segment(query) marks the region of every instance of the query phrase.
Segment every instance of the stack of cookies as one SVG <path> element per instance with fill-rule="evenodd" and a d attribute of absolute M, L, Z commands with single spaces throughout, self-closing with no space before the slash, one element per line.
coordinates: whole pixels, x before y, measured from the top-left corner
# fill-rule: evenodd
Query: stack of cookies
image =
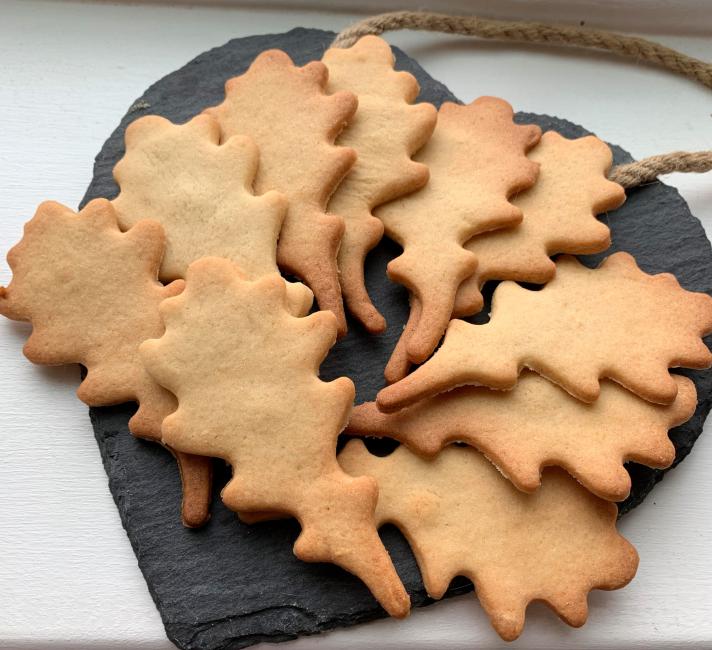
<path fill-rule="evenodd" d="M 246 523 L 293 516 L 302 527 L 293 552 L 304 562 L 332 562 L 362 579 L 388 614 L 404 617 L 411 601 L 377 532 L 382 523 L 396 524 L 414 551 L 429 596 L 440 599 L 455 576 L 469 577 L 496 631 L 508 641 L 520 635 L 529 602 L 542 599 L 570 626 L 585 623 L 589 590 L 620 588 L 632 579 L 639 561 L 635 550 L 616 530 L 617 501 L 627 498 L 632 484 L 623 463 L 630 460 L 660 469 L 672 464 L 675 453 L 667 431 L 691 417 L 698 403 L 693 382 L 668 368 L 707 368 L 712 356 L 701 337 L 712 331 L 712 297 L 683 290 L 672 275 L 647 275 L 626 252 L 611 255 L 596 269 L 585 268 L 573 255 L 607 250 L 610 230 L 595 216 L 622 205 L 625 191 L 607 178 L 612 158 L 608 146 L 593 136 L 573 140 L 513 121 L 512 108 L 502 100 L 485 96 L 467 105 L 414 103 L 420 89 L 412 75 L 394 70 L 391 49 L 381 38 L 367 36 L 348 49 L 332 49 L 300 69 L 282 51 L 264 51 L 244 74 L 227 82 L 224 102 L 179 125 L 157 116 L 140 117 L 126 129 L 126 153 L 114 170 L 119 196 L 91 201 L 79 214 L 55 202 L 42 203 L 8 258 L 14 278 L 0 293 L 0 313 L 34 326 L 24 350 L 29 360 L 44 364 L 81 363 L 87 371 L 77 395 L 92 407 L 134 401 L 139 405 L 129 424 L 132 434 L 162 443 L 176 456 L 183 484 L 182 520 L 186 526 L 201 527 L 209 518 L 213 457 L 228 461 L 234 473 L 221 498 Z M 346 313 L 375 336 L 387 325 L 369 297 L 364 283 L 364 258 L 385 234 L 404 249 L 388 266 L 388 276 L 410 292 L 410 318 L 384 372 L 387 384 L 375 402 L 354 406 L 354 386 L 348 376 L 324 383 L 318 367 L 347 327 Z M 481 312 L 483 283 L 498 279 L 488 323 L 477 326 L 460 319 Z M 359 437 L 389 437 L 401 444 L 388 456 L 373 456 Z M 342 431 L 353 437 L 337 456 L 337 440 Z"/>

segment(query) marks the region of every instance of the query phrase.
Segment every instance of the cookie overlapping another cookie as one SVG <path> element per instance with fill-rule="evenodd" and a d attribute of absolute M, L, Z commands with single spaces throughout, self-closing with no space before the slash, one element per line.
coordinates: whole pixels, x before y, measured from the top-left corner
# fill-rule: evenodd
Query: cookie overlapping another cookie
<path fill-rule="evenodd" d="M 163 326 L 158 309 L 161 301 L 182 291 L 183 280 L 164 286 L 156 280 L 165 242 L 163 230 L 158 223 L 146 220 L 137 222 L 126 234 L 120 231 L 112 204 L 104 199 L 95 199 L 78 213 L 56 202 L 42 202 L 33 218 L 26 224 L 23 239 L 7 255 L 13 273 L 12 282 L 0 292 L 0 313 L 12 319 L 31 322 L 33 331 L 24 348 L 26 357 L 36 363 L 48 365 L 81 363 L 88 371 L 77 392 L 79 398 L 92 407 L 136 401 L 140 406 L 129 422 L 129 429 L 137 436 L 160 441 L 162 419 L 177 407 L 174 396 L 151 379 L 140 360 L 138 346 L 146 339 L 162 334 Z M 182 512 L 184 523 L 190 526 L 200 526 L 208 519 L 211 488 L 211 464 L 209 459 L 178 452 L 176 456 L 180 469 L 184 493 Z"/>
<path fill-rule="evenodd" d="M 373 402 L 356 406 L 351 416 L 346 433 L 366 436 L 384 436 L 396 439 L 425 457 L 433 457 L 450 442 L 464 442 L 478 449 L 520 490 L 533 492 L 540 486 L 542 470 L 548 466 L 562 466 L 585 487 L 600 498 L 617 501 L 628 498 L 632 480 L 623 464 L 630 460 L 654 468 L 667 468 L 675 459 L 675 449 L 668 435 L 668 430 L 688 420 L 696 410 L 697 398 L 694 383 L 686 377 L 674 375 L 679 392 L 671 405 L 658 405 L 643 400 L 612 381 L 601 381 L 601 394 L 591 405 L 574 398 L 553 383 L 531 371 L 524 370 L 512 390 L 500 391 L 474 386 L 464 386 L 418 402 L 407 408 L 388 414 L 380 412 Z"/>
<path fill-rule="evenodd" d="M 287 54 L 278 50 L 269 50 L 259 55 L 245 74 L 226 81 L 224 102 L 205 111 L 217 119 L 224 141 L 236 135 L 246 135 L 253 139 L 260 151 L 260 164 L 254 187 L 259 195 L 276 189 L 288 198 L 288 210 L 279 236 L 277 260 L 280 267 L 304 280 L 313 292 L 321 308 L 331 310 L 337 317 L 340 336 L 346 333 L 346 327 L 337 266 L 337 254 L 344 229 L 343 218 L 325 211 L 329 198 L 356 160 L 356 153 L 350 148 L 333 145 L 335 140 L 358 107 L 354 93 L 343 91 L 330 95 L 325 94 L 328 72 L 324 63 L 314 61 L 300 68 L 295 66 Z"/>
<path fill-rule="evenodd" d="M 610 229 L 595 216 L 618 208 L 625 200 L 624 188 L 606 178 L 612 163 L 612 152 L 606 144 L 593 135 L 571 140 L 552 130 L 543 134 L 540 142 L 529 154 L 530 159 L 539 164 L 539 175 L 534 186 L 516 196 L 511 202 L 523 212 L 523 220 L 518 226 L 477 235 L 464 246 L 478 257 L 478 266 L 474 274 L 459 286 L 453 312 L 456 318 L 479 312 L 483 305 L 480 288 L 487 280 L 511 280 L 534 283 L 546 283 L 555 276 L 555 264 L 549 257 L 558 254 L 587 254 L 601 252 L 611 246 Z"/>
<path fill-rule="evenodd" d="M 611 378 L 650 402 L 670 404 L 677 394 L 678 384 L 668 370 L 672 367 L 707 368 L 712 364 L 712 354 L 701 338 L 712 331 L 712 296 L 683 290 L 672 274 L 648 275 L 639 269 L 631 255 L 620 252 L 610 256 L 596 269 L 588 269 L 571 256 L 558 259 L 556 277 L 539 291 L 527 290 L 513 282 L 502 282 L 494 292 L 490 322 L 474 326 L 461 320 L 451 320 L 442 346 L 430 360 L 404 379 L 383 389 L 377 396 L 378 407 L 385 412 L 392 412 L 420 400 L 465 384 L 477 384 L 499 389 L 512 389 L 522 368 L 528 367 L 558 384 L 580 400 L 592 402 L 599 396 L 601 378 Z"/>
<path fill-rule="evenodd" d="M 128 229 L 142 219 L 149 218 L 160 223 L 166 232 L 166 250 L 158 275 L 163 282 L 183 278 L 190 263 L 205 256 L 225 257 L 237 263 L 250 279 L 277 272 L 276 256 L 277 242 L 287 208 L 287 199 L 274 190 L 255 197 L 252 188 L 259 164 L 259 152 L 251 138 L 236 135 L 219 145 L 220 129 L 214 117 L 202 114 L 179 126 L 159 116 L 146 116 L 132 122 L 125 131 L 126 153 L 114 168 L 114 176 L 121 192 L 113 201 L 122 229 Z M 312 293 L 302 283 L 288 283 L 288 295 L 295 315 L 308 313 L 312 303 Z"/>
<path fill-rule="evenodd" d="M 412 104 L 420 91 L 417 81 L 410 73 L 394 70 L 394 58 L 389 45 L 378 36 L 365 36 L 348 49 L 333 48 L 326 51 L 322 60 L 329 69 L 328 93 L 344 90 L 354 92 L 358 98 L 357 112 L 337 140 L 338 144 L 352 147 L 358 154 L 357 162 L 330 198 L 329 209 L 345 219 L 345 229 L 338 255 L 341 286 L 345 302 L 351 313 L 373 334 L 385 330 L 385 321 L 370 300 L 364 282 L 364 264 L 366 255 L 380 240 L 383 234 L 383 223 L 371 214 L 376 206 L 421 188 L 427 182 L 429 173 L 426 165 L 412 161 L 412 157 L 430 138 L 436 123 L 436 108 L 428 103 Z"/>
<path fill-rule="evenodd" d="M 553 131 L 548 131 L 529 154 L 529 158 L 540 166 L 537 180 L 534 186 L 512 198 L 512 203 L 523 212 L 522 222 L 514 226 L 476 235 L 464 247 L 476 255 L 478 262 L 475 273 L 463 281 L 457 291 L 453 308 L 453 317 L 461 318 L 479 312 L 483 305 L 481 287 L 487 280 L 512 280 L 534 283 L 546 283 L 554 277 L 556 267 L 550 256 L 561 253 L 578 254 L 601 252 L 610 246 L 610 231 L 606 225 L 596 219 L 596 215 L 619 207 L 625 199 L 623 187 L 606 179 L 612 160 L 610 148 L 596 137 L 591 136 L 570 140 Z M 386 373 L 387 380 L 392 383 L 405 377 L 411 365 L 405 354 L 396 354 Z M 407 341 L 416 327 L 420 313 L 420 305 L 413 299 L 410 316 L 402 341 Z"/>
<path fill-rule="evenodd" d="M 593 589 L 615 590 L 626 585 L 636 573 L 639 558 L 634 548 L 616 530 L 617 506 L 594 496 L 559 468 L 545 470 L 541 487 L 531 495 L 518 490 L 473 448 L 449 446 L 432 459 L 422 459 L 401 446 L 386 458 L 371 455 L 361 441 L 350 441 L 338 457 L 343 469 L 355 476 L 366 475 L 376 477 L 380 488 L 376 514 L 377 524 L 393 523 L 402 531 L 413 550 L 428 594 L 437 599 L 443 596 L 453 578 L 462 575 L 472 580 L 479 600 L 497 632 L 506 640 L 516 639 L 522 631 L 527 605 L 534 600 L 544 601 L 569 625 L 580 627 L 587 619 L 587 594 Z"/>
<path fill-rule="evenodd" d="M 183 452 L 224 458 L 233 466 L 233 477 L 221 494 L 226 506 L 240 512 L 285 513 L 296 518 L 303 529 L 293 548 L 298 558 L 312 562 L 332 562 L 362 578 L 389 614 L 405 617 L 411 604 L 377 532 L 373 517 L 379 488 L 371 477 L 351 478 L 337 465 L 335 440 L 347 422 L 354 398 L 354 385 L 346 376 L 327 383 L 318 378 L 319 365 L 337 338 L 336 316 L 323 310 L 302 318 L 294 317 L 287 308 L 285 284 L 277 274 L 249 282 L 235 264 L 221 258 L 204 258 L 189 266 L 184 293 L 160 305 L 166 329 L 161 339 L 146 341 L 140 349 L 150 375 L 177 396 L 178 409 L 163 421 L 163 440 Z"/>
<path fill-rule="evenodd" d="M 541 132 L 537 126 L 519 126 L 514 123 L 512 108 L 506 101 L 490 97 L 482 97 L 465 106 L 448 103 L 441 105 L 433 137 L 414 158 L 430 168 L 430 178 L 427 185 L 418 191 L 379 207 L 374 214 L 384 222 L 386 234 L 404 248 L 403 253 L 388 264 L 389 278 L 406 286 L 411 292 L 412 325 L 407 328 L 408 334 L 394 351 L 390 366 L 401 368 L 404 358 L 415 363 L 422 363 L 437 346 L 451 316 L 457 291 L 462 281 L 474 273 L 477 266 L 477 257 L 463 246 L 476 234 L 516 224 L 522 220 L 522 212 L 509 201 L 513 195 L 532 186 L 537 178 L 538 166 L 526 157 L 526 152 L 538 142 Z M 401 374 L 387 368 L 387 377 Z"/>

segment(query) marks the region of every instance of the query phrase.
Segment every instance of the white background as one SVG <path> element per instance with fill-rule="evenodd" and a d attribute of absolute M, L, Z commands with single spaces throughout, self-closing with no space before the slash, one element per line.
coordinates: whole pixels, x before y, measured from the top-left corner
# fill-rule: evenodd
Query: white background
<path fill-rule="evenodd" d="M 35 368 L 20 355 L 28 327 L 3 320 L 0 331 L 0 648 L 170 648 L 111 498 L 85 407 L 73 395 L 79 377 L 76 368 Z M 91 177 L 93 158 L 130 104 L 154 81 L 205 50 L 238 36 L 281 31 L 300 25 L 339 30 L 357 16 L 305 11 L 145 6 L 9 0 L 0 3 L 0 250 L 5 251 L 21 237 L 22 226 L 42 199 L 54 199 L 76 207 Z M 711 91 L 669 73 L 606 56 L 543 48 L 519 48 L 438 35 L 400 33 L 387 36 L 466 102 L 482 94 L 503 96 L 517 109 L 563 116 L 628 149 L 636 158 L 676 149 L 712 149 Z M 541 605 L 530 607 L 526 629 L 514 648 L 712 647 L 712 437 L 708 432 L 698 441 L 693 454 L 658 486 L 644 505 L 621 521 L 622 532 L 636 545 L 642 558 L 637 578 L 624 591 L 592 593 L 589 623 L 581 630 L 570 630 Z M 414 612 L 406 622 L 383 621 L 291 643 L 290 648 L 488 648 L 501 646 L 472 595 Z M 710 234 L 712 230 L 712 177 L 673 175 L 666 180 L 679 189 Z M 697 36 L 657 36 L 659 41 L 712 61 L 712 38 Z M 664 32 L 667 25 L 684 29 L 699 14 L 674 12 L 662 24 L 655 12 L 668 3 L 658 2 L 650 12 L 641 10 L 640 24 Z M 630 22 L 630 12 L 595 12 L 596 3 L 581 3 L 580 16 L 594 23 Z M 0 284 L 9 282 L 9 269 L 1 263 Z M 697 30 L 710 26 L 697 20 Z"/>

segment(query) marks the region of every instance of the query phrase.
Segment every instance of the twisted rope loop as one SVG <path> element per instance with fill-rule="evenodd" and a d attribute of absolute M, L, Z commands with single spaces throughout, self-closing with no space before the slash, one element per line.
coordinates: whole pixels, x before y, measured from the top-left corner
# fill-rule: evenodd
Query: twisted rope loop
<path fill-rule="evenodd" d="M 612 169 L 609 178 L 626 188 L 629 188 L 654 181 L 658 175 L 676 172 L 689 172 L 702 173 L 712 171 L 712 149 L 711 151 L 689 152 L 680 151 L 648 157 L 632 163 L 620 165 Z"/>
<path fill-rule="evenodd" d="M 480 38 L 523 43 L 554 45 L 601 50 L 659 66 L 688 77 L 712 90 L 712 64 L 695 58 L 647 39 L 604 31 L 572 26 L 516 21 L 508 21 L 416 11 L 398 11 L 370 17 L 343 30 L 332 43 L 332 47 L 349 47 L 364 35 L 379 35 L 389 31 L 409 29 L 475 36 Z M 614 168 L 609 177 L 627 188 L 653 181 L 658 175 L 676 172 L 706 172 L 712 170 L 712 151 L 676 152 L 654 156 Z"/>

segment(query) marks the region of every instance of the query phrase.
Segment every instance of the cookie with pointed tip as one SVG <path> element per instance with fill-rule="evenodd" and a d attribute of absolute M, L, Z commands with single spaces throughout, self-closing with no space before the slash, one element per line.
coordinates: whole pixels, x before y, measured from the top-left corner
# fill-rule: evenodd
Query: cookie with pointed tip
<path fill-rule="evenodd" d="M 387 611 L 395 616 L 406 616 L 410 605 L 408 596 L 377 533 L 373 518 L 378 492 L 377 483 L 369 477 L 354 478 L 343 472 L 336 459 L 336 441 L 348 418 L 354 397 L 354 384 L 344 376 L 328 383 L 318 379 L 319 366 L 336 339 L 336 318 L 331 312 L 321 311 L 302 318 L 294 317 L 287 308 L 284 283 L 277 274 L 249 282 L 235 264 L 221 258 L 203 258 L 189 266 L 184 293 L 162 302 L 161 311 L 166 329 L 162 338 L 144 342 L 140 351 L 150 374 L 177 397 L 178 409 L 163 421 L 163 440 L 183 452 L 223 458 L 231 464 L 234 474 L 221 496 L 227 506 L 240 513 L 285 513 L 296 518 L 303 529 L 293 548 L 298 558 L 312 562 L 332 562 L 360 577 Z"/>
<path fill-rule="evenodd" d="M 368 34 L 348 49 L 332 48 L 326 51 L 322 60 L 329 70 L 327 92 L 352 91 L 358 96 L 358 111 L 337 140 L 338 144 L 352 147 L 359 155 L 354 166 L 333 194 L 329 203 L 329 210 L 344 217 L 345 229 L 338 255 L 341 287 L 345 303 L 351 313 L 372 333 L 382 332 L 387 324 L 370 299 L 364 283 L 364 266 L 366 255 L 380 240 L 383 234 L 383 223 L 373 215 L 374 207 L 424 187 L 429 177 L 427 166 L 413 161 L 412 157 L 430 138 L 436 123 L 437 111 L 433 105 L 426 103 L 413 104 L 419 92 L 418 82 L 410 73 L 394 70 L 394 56 L 388 43 L 379 37 Z"/>
<path fill-rule="evenodd" d="M 514 225 L 522 220 L 522 212 L 509 201 L 513 195 L 532 186 L 537 178 L 538 165 L 527 158 L 526 152 L 538 142 L 541 132 L 538 126 L 522 126 L 514 124 L 512 107 L 505 101 L 491 97 L 482 97 L 465 106 L 449 103 L 441 105 L 433 136 L 413 159 L 431 169 L 429 183 L 418 191 L 377 208 L 374 214 L 383 221 L 386 234 L 404 248 L 403 253 L 388 265 L 389 278 L 404 285 L 413 293 L 420 306 L 420 316 L 406 345 L 407 356 L 413 363 L 421 363 L 434 351 L 452 314 L 457 288 L 477 267 L 477 257 L 463 246 L 477 233 Z"/>
<path fill-rule="evenodd" d="M 177 407 L 174 396 L 151 379 L 139 358 L 138 347 L 143 340 L 160 335 L 164 330 L 157 306 L 166 298 L 181 293 L 183 280 L 164 286 L 156 279 L 164 247 L 164 232 L 159 224 L 149 220 L 140 221 L 126 233 L 120 232 L 112 203 L 103 199 L 95 199 L 78 214 L 57 202 L 42 202 L 34 216 L 25 226 L 23 238 L 8 254 L 8 262 L 13 272 L 12 282 L 0 291 L 0 313 L 12 319 L 32 323 L 32 333 L 24 347 L 24 353 L 31 362 L 46 365 L 81 363 L 88 371 L 77 392 L 79 398 L 90 406 L 102 406 L 137 401 L 140 407 L 128 423 L 131 433 L 160 442 L 162 419 Z M 185 490 L 182 511 L 184 523 L 190 526 L 201 526 L 209 516 L 211 465 L 209 459 L 176 453 Z"/>
<path fill-rule="evenodd" d="M 112 172 L 121 192 L 113 202 L 122 229 L 127 230 L 142 219 L 149 218 L 160 223 L 166 232 L 166 250 L 159 272 L 160 280 L 169 281 L 184 277 L 190 263 L 202 257 L 211 256 L 225 257 L 237 263 L 251 279 L 277 272 L 276 253 L 278 236 L 287 208 L 286 197 L 273 191 L 256 197 L 251 189 L 258 169 L 259 151 L 249 137 L 237 136 L 220 143 L 220 127 L 213 117 L 202 113 L 181 126 L 155 115 L 143 117 L 131 123 L 125 132 L 126 152 Z M 288 283 L 288 293 L 295 315 L 305 315 L 312 305 L 312 292 L 301 283 Z"/>
<path fill-rule="evenodd" d="M 583 485 L 601 498 L 617 502 L 628 498 L 632 481 L 623 463 L 632 461 L 656 468 L 668 468 L 675 458 L 675 450 L 667 431 L 691 418 L 697 404 L 695 386 L 691 380 L 675 374 L 679 392 L 671 405 L 650 404 L 612 381 L 602 381 L 600 397 L 591 405 L 575 399 L 553 383 L 530 371 L 524 371 L 515 387 L 509 391 L 497 391 L 482 387 L 465 386 L 427 399 L 392 414 L 381 413 L 373 402 L 356 406 L 345 433 L 394 438 L 423 456 L 432 457 L 449 443 L 460 441 L 475 447 L 494 463 L 521 491 L 532 492 L 540 486 L 542 469 L 553 465 L 563 467 Z"/>
<path fill-rule="evenodd" d="M 357 109 L 357 100 L 353 93 L 343 91 L 330 95 L 325 94 L 328 72 L 323 63 L 317 61 L 296 68 L 287 54 L 278 50 L 271 50 L 260 54 L 244 74 L 226 81 L 224 102 L 206 111 L 218 120 L 223 142 L 235 135 L 247 135 L 254 140 L 260 152 L 260 166 L 255 182 L 255 190 L 260 194 L 276 189 L 287 197 L 289 206 L 278 241 L 277 260 L 280 267 L 298 276 L 311 288 L 322 310 L 331 310 L 337 317 L 340 336 L 347 332 L 337 266 L 337 254 L 344 229 L 344 218 L 326 211 L 328 199 L 357 159 L 353 149 L 334 145 L 335 140 Z"/>
<path fill-rule="evenodd" d="M 512 203 L 523 211 L 523 221 L 517 226 L 476 236 L 464 246 L 478 258 L 478 266 L 474 274 L 464 281 L 458 290 L 453 313 L 456 318 L 478 313 L 483 305 L 480 288 L 487 280 L 512 280 L 533 283 L 546 283 L 555 275 L 555 263 L 549 258 L 556 254 L 589 254 L 605 251 L 610 245 L 610 229 L 595 216 L 619 208 L 626 199 L 623 186 L 606 179 L 612 164 L 612 153 L 606 144 L 594 136 L 569 139 L 549 130 L 528 156 L 541 167 L 536 185 L 513 198 Z"/>
<path fill-rule="evenodd" d="M 372 456 L 360 440 L 354 440 L 339 454 L 339 462 L 349 474 L 374 476 L 380 483 L 376 519 L 378 524 L 393 523 L 403 532 L 413 551 L 429 596 L 441 599 L 453 578 L 462 575 L 472 580 L 481 604 L 498 634 L 507 641 L 517 638 L 523 629 L 527 605 L 536 599 L 544 602 L 568 624 L 578 628 L 587 621 L 587 594 L 594 589 L 614 590 L 625 586 L 635 575 L 638 563 L 637 551 L 616 530 L 617 506 L 593 495 L 558 467 L 545 470 L 541 487 L 531 495 L 518 490 L 479 453 L 470 447 L 449 446 L 433 459 L 422 459 L 402 445 L 387 457 Z"/>
<path fill-rule="evenodd" d="M 512 389 L 522 368 L 528 367 L 558 384 L 578 399 L 592 403 L 599 395 L 601 378 L 610 378 L 650 402 L 670 404 L 677 395 L 678 383 L 668 370 L 673 367 L 706 368 L 712 365 L 712 354 L 701 338 L 712 331 L 712 296 L 683 290 L 672 274 L 648 275 L 639 268 L 631 255 L 620 252 L 606 258 L 597 269 L 588 269 L 573 257 L 565 256 L 557 260 L 556 277 L 539 291 L 527 290 L 513 282 L 502 282 L 494 292 L 490 321 L 483 325 L 472 325 L 461 320 L 451 321 L 442 346 L 431 359 L 402 380 L 383 389 L 377 396 L 378 407 L 385 412 L 392 412 L 427 397 L 467 384 L 483 385 L 498 389 Z"/>

